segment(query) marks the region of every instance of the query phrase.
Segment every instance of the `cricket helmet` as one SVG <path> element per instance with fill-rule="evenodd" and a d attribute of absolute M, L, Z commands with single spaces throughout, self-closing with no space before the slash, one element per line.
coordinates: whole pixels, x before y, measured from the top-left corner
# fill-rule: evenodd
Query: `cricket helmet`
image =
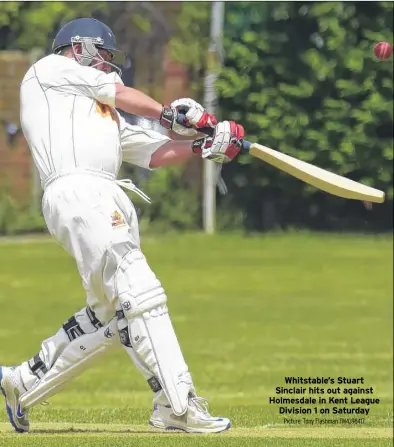
<path fill-rule="evenodd" d="M 99 49 L 105 49 L 111 54 L 112 58 L 110 62 L 102 60 L 100 63 L 106 63 L 120 72 L 118 65 L 123 64 L 123 54 L 118 50 L 114 33 L 108 26 L 96 19 L 90 18 L 78 18 L 67 23 L 59 30 L 54 40 L 52 47 L 52 52 L 57 54 L 66 47 L 72 47 L 76 59 L 82 66 L 92 66 L 93 58 L 100 58 Z M 76 54 L 74 46 L 78 44 L 81 44 L 81 54 Z"/>

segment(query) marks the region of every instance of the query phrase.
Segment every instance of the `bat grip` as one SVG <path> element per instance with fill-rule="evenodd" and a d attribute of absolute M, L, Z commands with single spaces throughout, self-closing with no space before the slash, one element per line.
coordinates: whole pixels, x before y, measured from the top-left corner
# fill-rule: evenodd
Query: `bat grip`
<path fill-rule="evenodd" d="M 213 136 L 215 129 L 211 127 L 204 127 L 206 128 L 201 128 L 197 131 L 205 134 L 209 136 Z M 249 152 L 250 147 L 252 143 L 248 141 L 244 140 L 241 148 L 241 152 Z M 185 125 L 186 118 L 184 114 L 178 114 L 177 119 L 177 123 L 181 125 Z"/>

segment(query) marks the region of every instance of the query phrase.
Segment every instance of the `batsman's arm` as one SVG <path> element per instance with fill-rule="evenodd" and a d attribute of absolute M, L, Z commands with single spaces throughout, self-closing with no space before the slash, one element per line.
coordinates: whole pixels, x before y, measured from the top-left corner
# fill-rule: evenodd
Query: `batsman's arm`
<path fill-rule="evenodd" d="M 184 98 L 177 100 L 166 106 L 161 104 L 149 96 L 138 90 L 125 86 L 118 82 L 115 85 L 115 107 L 132 114 L 152 118 L 158 120 L 161 126 L 178 134 L 184 136 L 196 136 L 196 130 L 203 126 L 214 126 L 217 121 L 214 115 L 208 114 L 201 105 L 189 98 Z M 182 121 L 179 121 L 178 116 L 180 116 L 180 110 L 188 110 L 188 119 L 186 119 L 186 115 L 182 114 Z"/>
<path fill-rule="evenodd" d="M 194 154 L 191 147 L 191 141 L 177 141 L 171 140 L 161 146 L 152 154 L 150 164 L 150 168 L 153 169 L 169 165 L 181 164 L 191 158 Z"/>
<path fill-rule="evenodd" d="M 117 113 L 119 122 L 120 140 L 123 162 L 130 163 L 145 169 L 153 169 L 172 164 L 179 164 L 189 159 L 194 153 L 192 149 L 192 140 L 172 140 L 166 135 L 150 129 L 145 129 L 137 125 L 127 123 L 124 117 Z"/>
<path fill-rule="evenodd" d="M 136 115 L 148 117 L 159 120 L 164 106 L 158 102 L 142 92 L 133 88 L 124 86 L 123 84 L 117 83 L 115 85 L 116 89 L 115 106 L 125 112 Z"/>

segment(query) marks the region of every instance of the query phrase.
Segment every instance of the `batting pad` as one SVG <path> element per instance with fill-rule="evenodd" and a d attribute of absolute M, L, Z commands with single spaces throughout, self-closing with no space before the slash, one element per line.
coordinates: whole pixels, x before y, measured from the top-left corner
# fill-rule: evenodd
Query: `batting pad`
<path fill-rule="evenodd" d="M 188 395 L 192 387 L 191 378 L 169 316 L 166 304 L 167 298 L 161 284 L 150 268 L 144 256 L 140 250 L 132 250 L 123 258 L 116 275 L 116 286 L 119 302 L 125 318 L 118 321 L 118 326 L 122 343 L 137 354 L 141 361 L 160 382 L 162 388 L 175 414 L 182 415 L 188 410 Z M 127 334 L 124 330 L 125 324 L 126 319 Z"/>
<path fill-rule="evenodd" d="M 20 401 L 20 406 L 23 412 L 51 397 L 63 388 L 66 384 L 86 370 L 95 359 L 106 351 L 109 346 L 115 343 L 119 343 L 119 339 L 116 335 L 117 331 L 116 319 L 114 318 L 109 324 L 92 333 L 84 334 L 77 337 L 67 345 L 50 369 L 32 388 L 21 396 Z"/>

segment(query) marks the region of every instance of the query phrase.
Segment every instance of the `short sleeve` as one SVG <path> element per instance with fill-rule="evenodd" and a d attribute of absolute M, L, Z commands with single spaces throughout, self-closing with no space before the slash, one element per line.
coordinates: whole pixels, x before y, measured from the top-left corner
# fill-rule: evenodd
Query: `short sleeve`
<path fill-rule="evenodd" d="M 148 130 L 136 125 L 129 125 L 124 118 L 119 115 L 120 127 L 121 148 L 122 148 L 123 161 L 133 164 L 146 169 L 151 169 L 149 165 L 150 165 L 152 154 L 159 148 L 170 140 L 170 138 L 158 132 L 152 130 Z"/>
<path fill-rule="evenodd" d="M 117 83 L 124 84 L 118 74 L 113 72 L 108 74 L 94 68 L 82 66 L 76 61 L 70 58 L 58 55 L 52 55 L 47 57 L 45 62 L 36 64 L 35 73 L 41 85 L 44 90 L 53 89 L 66 94 L 73 94 L 79 96 L 86 96 L 115 108 L 116 86 Z"/>

